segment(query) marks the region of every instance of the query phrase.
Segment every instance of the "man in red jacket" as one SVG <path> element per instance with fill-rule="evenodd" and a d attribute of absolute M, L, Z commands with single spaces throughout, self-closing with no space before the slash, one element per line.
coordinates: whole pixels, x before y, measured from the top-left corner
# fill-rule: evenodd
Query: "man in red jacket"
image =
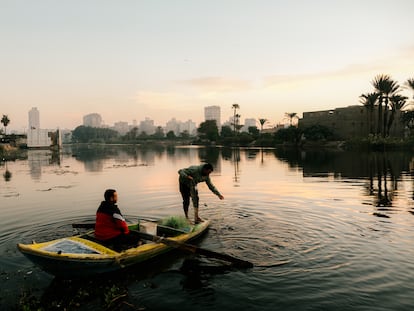
<path fill-rule="evenodd" d="M 108 245 L 114 245 L 114 247 L 118 249 L 125 245 L 136 245 L 138 241 L 138 237 L 130 233 L 128 226 L 117 205 L 118 195 L 115 189 L 107 189 L 104 194 L 105 201 L 102 201 L 96 213 L 95 237 L 99 240 Z"/>

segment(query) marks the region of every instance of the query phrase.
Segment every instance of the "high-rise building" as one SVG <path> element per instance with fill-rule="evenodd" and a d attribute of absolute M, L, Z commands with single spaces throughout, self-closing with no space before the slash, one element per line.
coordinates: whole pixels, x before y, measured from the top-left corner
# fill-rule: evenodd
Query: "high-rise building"
<path fill-rule="evenodd" d="M 97 113 L 90 113 L 92 114 L 85 115 L 83 118 L 83 125 L 85 126 L 97 128 L 102 127 L 102 117 Z"/>
<path fill-rule="evenodd" d="M 248 132 L 250 126 L 251 127 L 257 127 L 257 123 L 256 119 L 252 118 L 246 118 L 244 122 L 244 124 L 241 130 L 243 132 Z"/>
<path fill-rule="evenodd" d="M 217 124 L 218 128 L 221 128 L 221 110 L 220 106 L 208 106 L 204 108 L 205 121 L 210 120 L 215 120 Z"/>
<path fill-rule="evenodd" d="M 196 133 L 196 123 L 194 122 L 191 119 L 185 122 L 182 122 L 180 125 L 180 133 L 185 131 L 191 136 L 195 135 Z"/>
<path fill-rule="evenodd" d="M 121 134 L 121 135 L 125 135 L 130 129 L 130 128 L 127 122 L 121 121 L 114 123 L 114 130 Z"/>
<path fill-rule="evenodd" d="M 173 131 L 175 135 L 179 135 L 180 131 L 180 122 L 178 121 L 174 118 L 173 118 L 167 122 L 166 125 L 165 129 L 166 133 Z"/>
<path fill-rule="evenodd" d="M 53 131 L 46 129 L 40 129 L 40 114 L 36 107 L 33 107 L 28 113 L 28 119 L 29 127 L 27 133 L 27 148 L 45 148 L 56 147 L 60 148 L 62 143 L 60 130 Z"/>
<path fill-rule="evenodd" d="M 33 107 L 28 113 L 29 127 L 27 128 L 32 129 L 40 129 L 40 123 L 39 112 L 37 108 L 35 107 Z"/>
<path fill-rule="evenodd" d="M 139 129 L 141 133 L 144 132 L 149 135 L 151 135 L 155 133 L 155 131 L 154 120 L 148 119 L 150 118 L 145 118 L 145 120 L 141 121 L 140 120 L 140 124 Z"/>

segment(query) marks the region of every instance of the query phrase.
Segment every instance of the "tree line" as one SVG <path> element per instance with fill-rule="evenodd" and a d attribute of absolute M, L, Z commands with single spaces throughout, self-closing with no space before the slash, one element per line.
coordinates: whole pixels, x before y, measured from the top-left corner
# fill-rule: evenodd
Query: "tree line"
<path fill-rule="evenodd" d="M 404 96 L 400 94 L 403 88 L 394 80 L 388 75 L 381 74 L 376 76 L 371 82 L 374 90 L 360 95 L 360 102 L 365 106 L 368 111 L 369 133 L 373 135 L 379 136 L 384 138 L 390 136 L 390 130 L 393 124 L 396 120 L 396 115 L 402 115 L 402 119 L 398 121 L 403 122 L 405 126 L 412 126 L 414 119 L 414 114 L 412 110 L 405 111 L 404 113 L 401 113 L 408 103 L 408 97 Z M 403 84 L 414 91 L 414 78 L 410 78 Z"/>

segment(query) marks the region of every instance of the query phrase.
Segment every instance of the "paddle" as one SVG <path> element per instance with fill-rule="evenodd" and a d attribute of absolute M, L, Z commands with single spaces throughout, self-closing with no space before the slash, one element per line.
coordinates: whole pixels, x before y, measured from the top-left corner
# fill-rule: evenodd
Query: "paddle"
<path fill-rule="evenodd" d="M 152 241 L 156 243 L 162 243 L 168 246 L 191 253 L 201 255 L 208 257 L 230 262 L 237 268 L 251 268 L 254 266 L 251 262 L 240 259 L 227 254 L 217 252 L 196 246 L 191 244 L 180 242 L 166 238 L 134 230 L 130 230 L 135 232 L 144 239 Z M 71 225 L 74 228 L 79 228 L 90 229 L 94 228 L 95 224 L 93 223 L 76 223 Z"/>
<path fill-rule="evenodd" d="M 95 224 L 93 223 L 73 223 L 72 226 L 74 228 L 89 229 L 93 229 L 95 228 Z"/>
<path fill-rule="evenodd" d="M 145 239 L 150 240 L 156 243 L 162 243 L 168 246 L 182 250 L 191 253 L 201 255 L 208 257 L 222 260 L 230 262 L 237 268 L 251 268 L 254 266 L 251 262 L 240 259 L 227 254 L 221 253 L 216 252 L 211 250 L 195 246 L 191 244 L 180 242 L 166 238 L 138 231 L 133 231 L 139 234 L 139 236 Z"/>

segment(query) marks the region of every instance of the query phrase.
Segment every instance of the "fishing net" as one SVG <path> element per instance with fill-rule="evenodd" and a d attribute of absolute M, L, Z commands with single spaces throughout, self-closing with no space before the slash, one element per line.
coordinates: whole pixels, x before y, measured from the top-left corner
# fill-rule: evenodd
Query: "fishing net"
<path fill-rule="evenodd" d="M 189 224 L 187 219 L 183 216 L 169 216 L 171 217 L 166 218 L 161 221 L 161 225 L 171 227 L 177 229 L 184 229 L 189 227 Z"/>

